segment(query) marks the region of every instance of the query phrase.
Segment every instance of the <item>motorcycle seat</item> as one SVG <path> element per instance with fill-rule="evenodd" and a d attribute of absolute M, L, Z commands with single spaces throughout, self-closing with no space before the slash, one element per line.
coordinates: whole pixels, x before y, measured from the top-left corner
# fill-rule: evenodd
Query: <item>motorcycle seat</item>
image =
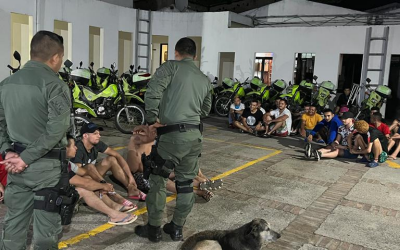
<path fill-rule="evenodd" d="M 93 93 L 97 95 L 98 94 L 102 92 L 102 90 L 94 89 L 91 88 L 86 86 L 81 86 L 84 88 Z"/>

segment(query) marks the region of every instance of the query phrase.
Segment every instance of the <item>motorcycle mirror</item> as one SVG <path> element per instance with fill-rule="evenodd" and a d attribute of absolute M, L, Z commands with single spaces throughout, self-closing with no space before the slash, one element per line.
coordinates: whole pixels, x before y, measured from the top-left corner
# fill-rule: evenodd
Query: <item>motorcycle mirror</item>
<path fill-rule="evenodd" d="M 292 84 L 290 80 L 288 84 L 289 84 L 290 87 Z"/>
<path fill-rule="evenodd" d="M 19 62 L 21 61 L 21 56 L 18 51 L 14 51 L 13 56 L 15 59 L 16 60 Z"/>
<path fill-rule="evenodd" d="M 94 66 L 94 62 L 91 62 L 90 65 L 92 68 Z"/>
<path fill-rule="evenodd" d="M 138 70 L 142 69 L 141 68 L 140 64 L 138 67 Z"/>
<path fill-rule="evenodd" d="M 318 78 L 318 76 L 314 75 L 313 78 L 315 80 L 319 79 Z"/>
<path fill-rule="evenodd" d="M 130 65 L 130 69 L 133 70 L 134 66 L 135 65 Z"/>
<path fill-rule="evenodd" d="M 70 67 L 74 64 L 69 60 L 68 59 L 64 62 L 64 66 L 68 68 L 72 68 Z"/>
<path fill-rule="evenodd" d="M 82 68 L 83 63 L 84 62 L 80 61 L 79 68 Z"/>
<path fill-rule="evenodd" d="M 115 69 L 116 67 L 116 63 L 114 61 L 113 65 Z"/>
<path fill-rule="evenodd" d="M 372 81 L 370 80 L 372 79 L 368 78 L 367 77 L 366 82 L 370 83 Z"/>
<path fill-rule="evenodd" d="M 215 77 L 214 80 L 218 81 L 218 77 Z"/>

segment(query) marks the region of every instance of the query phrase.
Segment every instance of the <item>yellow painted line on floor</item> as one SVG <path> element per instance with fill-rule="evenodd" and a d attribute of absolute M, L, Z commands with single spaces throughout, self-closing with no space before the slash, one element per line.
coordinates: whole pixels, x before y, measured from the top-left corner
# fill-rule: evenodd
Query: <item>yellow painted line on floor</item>
<path fill-rule="evenodd" d="M 397 163 L 390 160 L 388 160 L 386 161 L 389 166 L 390 167 L 398 169 L 400 169 L 400 164 Z"/>
<path fill-rule="evenodd" d="M 216 176 L 211 178 L 211 180 L 215 180 L 223 178 L 230 175 L 234 173 L 242 170 L 257 163 L 265 160 L 276 155 L 281 153 L 283 151 L 277 150 L 265 156 L 259 158 L 255 160 L 249 162 L 241 166 L 228 171 Z"/>
<path fill-rule="evenodd" d="M 230 170 L 219 175 L 212 177 L 211 180 L 221 179 L 234 173 L 242 170 L 276 155 L 281 153 L 283 151 L 268 148 L 260 147 L 239 143 L 225 142 L 229 144 L 238 145 L 266 150 L 273 151 L 273 152 L 266 155 L 236 168 Z M 86 233 L 81 234 L 61 242 L 60 241 L 58 245 L 59 249 L 63 249 L 78 243 L 83 240 L 89 238 L 112 228 L 117 226 L 106 223 Z M 132 213 L 139 216 L 147 212 L 147 207 L 144 207 Z M 166 202 L 168 203 L 176 199 L 176 194 L 167 197 Z M 206 140 L 210 140 L 215 141 L 224 142 L 226 141 L 221 140 L 211 139 L 207 138 Z M 113 149 L 116 150 L 124 148 L 126 147 L 118 147 Z"/>
<path fill-rule="evenodd" d="M 86 233 L 81 234 L 74 237 L 61 242 L 60 241 L 58 245 L 59 249 L 63 249 L 68 247 L 69 246 L 76 244 L 81 241 L 85 239 L 89 238 L 107 230 L 108 230 L 116 226 L 111 224 L 106 223 Z M 132 213 L 136 215 L 137 216 L 147 213 L 147 207 L 144 207 Z M 166 200 L 167 203 L 177 198 L 175 193 L 174 195 L 168 196 Z"/>

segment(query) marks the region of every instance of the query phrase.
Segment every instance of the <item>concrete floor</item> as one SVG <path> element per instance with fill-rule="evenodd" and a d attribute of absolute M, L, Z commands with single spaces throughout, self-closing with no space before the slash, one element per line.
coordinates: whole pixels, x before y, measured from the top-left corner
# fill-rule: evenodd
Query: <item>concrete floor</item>
<path fill-rule="evenodd" d="M 227 129 L 225 119 L 213 117 L 205 120 L 206 128 L 204 134 L 204 148 L 200 163 L 201 169 L 210 178 L 242 166 L 242 169 L 223 178 L 224 184 L 222 189 L 215 191 L 215 197 L 208 203 L 198 196 L 184 229 L 185 237 L 199 231 L 214 229 L 232 229 L 250 221 L 254 218 L 265 218 L 273 229 L 282 233 L 282 237 L 276 242 L 265 245 L 262 249 L 294 249 L 309 250 L 342 249 L 368 249 L 391 250 L 400 249 L 400 169 L 400 165 L 394 161 L 374 169 L 370 169 L 353 161 L 333 160 L 314 161 L 305 159 L 303 155 L 303 142 L 298 138 L 263 139 Z M 181 243 L 174 242 L 164 233 L 162 242 L 155 244 L 134 235 L 134 227 L 147 221 L 147 215 L 142 209 L 136 212 L 140 218 L 132 225 L 111 227 L 107 223 L 107 217 L 82 205 L 78 214 L 74 216 L 72 225 L 64 228 L 59 248 L 68 249 L 166 249 L 177 249 Z M 102 139 L 112 147 L 125 147 L 130 136 L 119 134 L 109 123 Z M 171 219 L 175 202 L 172 196 L 165 211 L 165 223 Z M 5 205 L 0 205 L 0 227 L 6 211 Z M 116 186 L 122 195 L 126 194 L 122 188 Z M 127 150 L 119 148 L 119 152 L 125 155 Z M 141 209 L 145 204 L 142 202 L 138 204 Z"/>

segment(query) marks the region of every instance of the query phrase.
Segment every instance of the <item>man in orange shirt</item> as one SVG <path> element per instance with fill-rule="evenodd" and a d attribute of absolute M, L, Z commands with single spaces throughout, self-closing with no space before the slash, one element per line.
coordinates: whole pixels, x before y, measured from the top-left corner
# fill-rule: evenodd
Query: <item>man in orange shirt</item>
<path fill-rule="evenodd" d="M 311 105 L 309 109 L 308 113 L 304 113 L 302 116 L 302 121 L 301 126 L 300 133 L 302 137 L 307 138 L 309 134 L 320 121 L 322 121 L 322 119 L 321 115 L 317 114 L 316 111 L 316 107 L 312 105 Z"/>

